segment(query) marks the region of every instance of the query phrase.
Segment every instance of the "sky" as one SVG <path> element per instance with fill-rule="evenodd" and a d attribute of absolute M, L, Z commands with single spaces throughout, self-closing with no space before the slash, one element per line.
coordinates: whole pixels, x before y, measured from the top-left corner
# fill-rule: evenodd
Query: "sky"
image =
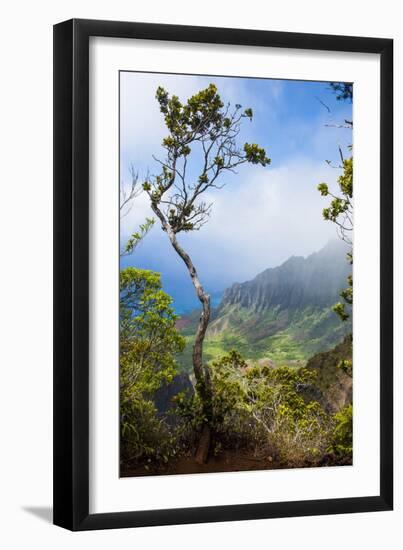
<path fill-rule="evenodd" d="M 271 165 L 265 168 L 248 164 L 240 167 L 235 174 L 224 175 L 219 183 L 226 183 L 222 189 L 209 191 L 206 200 L 213 203 L 210 219 L 199 231 L 178 234 L 178 239 L 192 258 L 204 286 L 217 300 L 221 292 L 233 283 L 251 279 L 266 268 L 278 266 L 293 255 L 306 256 L 319 249 L 336 236 L 335 224 L 322 220 L 322 210 L 329 202 L 328 198 L 322 198 L 316 188 L 323 181 L 334 187 L 341 171 L 328 165 L 325 160 L 340 164 L 339 147 L 348 155 L 348 145 L 352 143 L 352 130 L 330 126 L 342 124 L 345 119 L 352 120 L 352 104 L 338 100 L 326 82 L 319 82 L 126 72 L 120 72 L 120 185 L 130 185 L 130 170 L 132 165 L 142 181 L 148 173 L 159 173 L 158 165 L 153 156 L 163 160 L 165 151 L 161 146 L 162 139 L 168 134 L 155 97 L 156 88 L 161 85 L 171 94 L 178 95 L 182 102 L 211 83 L 215 84 L 224 103 L 241 104 L 243 108 L 252 107 L 254 115 L 252 122 L 244 119 L 238 143 L 259 143 L 271 159 Z M 160 272 L 164 290 L 173 296 L 176 310 L 181 313 L 199 306 L 186 267 L 174 251 L 159 224 L 156 224 L 132 255 L 122 259 L 121 266 L 131 265 Z M 121 243 L 143 223 L 146 217 L 153 217 L 147 194 L 143 193 L 134 199 L 131 210 L 121 219 Z M 194 163 L 196 170 L 198 157 L 196 152 Z"/>

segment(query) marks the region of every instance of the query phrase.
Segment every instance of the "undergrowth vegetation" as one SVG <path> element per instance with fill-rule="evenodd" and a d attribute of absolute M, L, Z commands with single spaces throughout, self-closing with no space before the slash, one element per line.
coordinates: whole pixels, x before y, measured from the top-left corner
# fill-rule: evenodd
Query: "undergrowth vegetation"
<path fill-rule="evenodd" d="M 335 350 L 313 357 L 311 368 L 283 366 L 275 367 L 244 359 L 238 351 L 233 350 L 208 364 L 212 387 L 211 419 L 212 443 L 210 454 L 217 456 L 226 451 L 248 453 L 252 456 L 272 462 L 275 467 L 295 467 L 352 463 L 352 408 L 351 403 L 336 410 L 327 407 L 321 396 L 321 385 L 317 381 L 324 371 L 315 367 L 328 361 L 345 376 L 338 364 L 340 353 Z M 157 410 L 156 395 L 161 388 L 170 388 L 179 371 L 175 356 L 184 349 L 185 341 L 176 328 L 176 317 L 171 306 L 171 298 L 162 290 L 159 275 L 150 271 L 130 268 L 121 271 L 120 337 L 121 462 L 123 470 L 129 466 L 142 465 L 146 471 L 154 472 L 178 457 L 193 456 L 205 419 L 199 394 L 194 391 L 178 391 L 170 397 L 170 405 L 163 410 Z"/>
<path fill-rule="evenodd" d="M 320 403 L 310 398 L 309 392 L 315 385 L 317 375 L 315 371 L 304 368 L 281 367 L 275 368 L 248 364 L 237 351 L 232 351 L 210 366 L 213 384 L 213 431 L 215 438 L 214 452 L 217 453 L 224 449 L 247 450 L 252 452 L 255 457 L 269 458 L 280 466 L 289 467 L 312 466 L 324 463 L 333 464 L 348 462 L 352 455 L 352 407 L 349 406 L 335 414 L 327 413 Z M 176 398 L 178 414 L 184 419 L 191 431 L 198 430 L 203 421 L 202 410 L 197 394 L 187 397 L 180 394 Z"/>

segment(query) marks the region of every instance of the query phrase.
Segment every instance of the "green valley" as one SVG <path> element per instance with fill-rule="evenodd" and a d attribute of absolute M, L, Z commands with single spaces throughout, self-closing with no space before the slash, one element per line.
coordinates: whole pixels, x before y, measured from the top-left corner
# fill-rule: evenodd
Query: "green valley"
<path fill-rule="evenodd" d="M 241 284 L 237 283 L 226 290 L 220 304 L 213 312 L 204 345 L 204 360 L 208 362 L 219 358 L 233 349 L 237 349 L 245 359 L 275 366 L 285 365 L 292 366 L 302 366 L 313 354 L 331 349 L 351 331 L 351 322 L 343 323 L 331 309 L 332 304 L 338 301 L 340 292 L 350 271 L 350 267 L 345 258 L 345 246 L 338 241 L 330 243 L 320 251 L 305 258 L 299 257 L 292 257 L 280 266 L 266 270 L 252 280 Z M 186 340 L 186 350 L 177 358 L 184 371 L 191 371 L 191 356 L 193 343 L 200 312 L 195 311 L 179 320 L 178 328 Z"/>

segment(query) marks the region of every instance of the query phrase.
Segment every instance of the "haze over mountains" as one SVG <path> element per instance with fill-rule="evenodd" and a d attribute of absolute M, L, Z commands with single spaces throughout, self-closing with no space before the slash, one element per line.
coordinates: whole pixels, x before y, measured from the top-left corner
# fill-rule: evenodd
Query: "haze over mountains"
<path fill-rule="evenodd" d="M 327 350 L 342 340 L 345 335 L 351 332 L 351 321 L 343 323 L 331 309 L 332 305 L 340 300 L 339 293 L 346 285 L 346 278 L 351 272 L 351 266 L 345 257 L 349 249 L 342 241 L 335 240 L 328 243 L 323 249 L 304 258 L 293 256 L 278 267 L 267 269 L 251 280 L 243 283 L 236 283 L 226 289 L 218 306 L 214 311 L 205 342 L 205 360 L 213 359 L 234 348 L 241 352 L 246 359 L 265 359 L 276 364 L 302 364 L 314 353 Z M 190 352 L 199 312 L 195 312 L 182 318 L 179 327 L 188 340 L 188 351 Z M 189 356 L 185 353 L 181 363 L 187 363 Z"/>
<path fill-rule="evenodd" d="M 326 307 L 338 300 L 338 293 L 346 284 L 345 278 L 351 273 L 351 268 L 346 260 L 348 248 L 342 241 L 333 240 L 318 252 L 313 253 L 306 258 L 299 256 L 293 256 L 278 267 L 268 269 L 259 274 L 252 280 L 240 284 L 236 283 L 226 290 L 219 306 L 219 310 L 224 310 L 227 306 L 236 305 L 251 309 L 257 312 L 277 307 L 281 310 L 303 308 L 307 306 Z"/>

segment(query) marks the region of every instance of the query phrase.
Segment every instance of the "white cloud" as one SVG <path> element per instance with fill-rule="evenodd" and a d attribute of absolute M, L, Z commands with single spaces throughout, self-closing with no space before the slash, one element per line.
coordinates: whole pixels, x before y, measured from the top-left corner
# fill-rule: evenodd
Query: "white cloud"
<path fill-rule="evenodd" d="M 229 175 L 225 180 L 228 184 L 221 190 L 213 190 L 205 199 L 213 204 L 212 215 L 207 224 L 198 232 L 179 235 L 180 240 L 192 256 L 203 280 L 210 289 L 220 288 L 236 280 L 241 281 L 251 278 L 268 267 L 278 265 L 292 255 L 307 255 L 320 248 L 331 238 L 336 236 L 334 224 L 322 220 L 322 209 L 329 202 L 318 193 L 316 185 L 322 181 L 334 183 L 339 171 L 330 168 L 323 162 L 314 162 L 308 158 L 295 156 L 287 165 L 264 168 L 247 165 L 242 167 L 237 175 Z M 154 95 L 158 85 L 162 85 L 171 93 L 175 93 L 183 100 L 207 85 L 211 79 L 204 77 L 127 73 L 122 75 L 122 86 L 121 109 L 124 116 L 121 126 L 122 163 L 128 168 L 132 160 L 143 174 L 153 165 L 152 154 L 161 150 L 160 143 L 166 132 Z M 161 270 L 181 270 L 182 266 L 167 242 L 167 238 L 157 223 L 136 254 L 136 259 L 146 263 L 148 258 L 160 257 Z M 214 78 L 224 100 L 249 106 L 247 82 L 240 79 Z M 144 192 L 135 200 L 132 210 L 122 221 L 121 231 L 123 238 L 136 229 L 139 224 L 152 215 L 147 196 Z M 271 97 L 265 97 L 265 105 L 253 104 L 258 119 L 260 109 L 264 110 L 266 117 L 272 111 L 275 117 L 275 107 L 281 95 L 282 82 L 273 88 Z M 318 126 L 310 135 L 313 145 L 330 138 L 331 130 Z M 128 175 L 123 166 L 122 175 Z M 246 134 L 252 130 L 247 125 Z"/>
<path fill-rule="evenodd" d="M 321 181 L 334 182 L 337 173 L 323 165 L 312 164 L 302 158 L 293 164 L 275 169 L 248 167 L 235 177 L 224 189 L 212 191 L 206 199 L 214 203 L 211 218 L 200 231 L 179 235 L 182 244 L 190 253 L 201 274 L 210 286 L 220 286 L 220 280 L 225 283 L 249 279 L 268 267 L 278 265 L 292 255 L 307 255 L 320 248 L 330 239 L 336 236 L 334 224 L 323 220 L 321 212 L 328 201 L 320 196 L 315 185 Z M 132 210 L 122 224 L 122 235 L 139 225 L 145 217 L 152 215 L 146 194 L 142 194 L 136 201 Z M 163 247 L 166 256 L 166 237 L 157 223 L 152 236 L 144 241 L 142 254 L 159 255 L 159 247 Z M 175 254 L 172 249 L 172 261 L 176 262 Z"/>
<path fill-rule="evenodd" d="M 177 95 L 183 101 L 203 88 L 213 81 L 217 86 L 223 100 L 234 105 L 238 102 L 248 108 L 250 101 L 246 87 L 247 79 L 201 76 L 127 72 L 122 72 L 120 87 L 120 110 L 121 178 L 126 182 L 130 177 L 129 170 L 132 162 L 143 176 L 154 163 L 152 155 L 161 151 L 161 141 L 167 132 L 155 97 L 156 89 L 160 86 L 164 87 L 169 93 Z M 264 105 L 254 98 L 253 108 L 258 117 L 260 111 L 269 112 L 270 101 L 274 104 L 278 101 L 281 90 L 282 82 L 273 83 L 271 97 L 266 96 Z M 244 130 L 245 140 L 251 130 L 247 125 Z M 273 117 L 275 112 L 273 107 Z"/>
<path fill-rule="evenodd" d="M 120 104 L 121 120 L 120 127 L 121 133 L 120 138 L 121 148 L 122 176 L 127 178 L 130 163 L 134 163 L 142 170 L 153 164 L 152 154 L 160 149 L 162 139 L 166 133 L 163 123 L 162 115 L 159 110 L 155 95 L 158 86 L 164 86 L 168 91 L 173 90 L 176 95 L 187 97 L 198 90 L 198 78 L 179 78 L 174 75 L 168 75 L 122 72 L 121 77 L 121 93 Z"/>
<path fill-rule="evenodd" d="M 208 223 L 199 233 L 187 238 L 201 265 L 206 265 L 213 278 L 224 279 L 228 272 L 237 274 L 239 280 L 248 279 L 269 266 L 278 265 L 292 255 L 306 255 L 320 248 L 331 238 L 335 236 L 335 226 L 323 220 L 321 212 L 327 201 L 321 197 L 316 189 L 316 184 L 325 179 L 329 181 L 335 177 L 331 171 L 320 165 L 311 164 L 302 159 L 292 165 L 273 169 L 261 169 L 249 170 L 239 175 L 237 181 L 223 191 L 215 193 L 212 216 Z"/>

